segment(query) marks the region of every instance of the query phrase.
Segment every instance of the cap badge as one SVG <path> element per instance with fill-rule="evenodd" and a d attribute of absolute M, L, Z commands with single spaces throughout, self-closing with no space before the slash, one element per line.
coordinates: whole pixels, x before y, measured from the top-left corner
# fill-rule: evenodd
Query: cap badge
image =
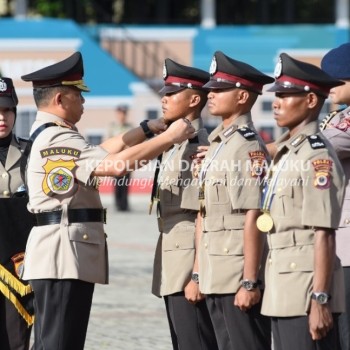
<path fill-rule="evenodd" d="M 168 75 L 167 70 L 166 64 L 164 64 L 163 69 L 163 79 L 166 79 L 167 75 Z"/>
<path fill-rule="evenodd" d="M 281 76 L 282 70 L 282 60 L 280 56 L 279 59 L 275 67 L 274 73 L 274 77 L 277 78 L 279 78 Z"/>
<path fill-rule="evenodd" d="M 5 81 L 1 79 L 0 80 L 0 92 L 3 92 L 7 90 L 7 85 Z"/>
<path fill-rule="evenodd" d="M 213 75 L 216 73 L 217 69 L 217 63 L 215 55 L 212 59 L 209 71 L 210 74 Z"/>

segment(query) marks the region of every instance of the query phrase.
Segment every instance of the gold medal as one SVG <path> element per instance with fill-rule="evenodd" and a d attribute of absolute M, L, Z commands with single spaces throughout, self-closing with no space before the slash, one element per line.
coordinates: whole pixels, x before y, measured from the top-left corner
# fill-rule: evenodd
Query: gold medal
<path fill-rule="evenodd" d="M 272 218 L 270 214 L 266 212 L 259 216 L 256 223 L 259 230 L 266 233 L 267 232 L 269 232 L 273 227 L 274 223 Z"/>

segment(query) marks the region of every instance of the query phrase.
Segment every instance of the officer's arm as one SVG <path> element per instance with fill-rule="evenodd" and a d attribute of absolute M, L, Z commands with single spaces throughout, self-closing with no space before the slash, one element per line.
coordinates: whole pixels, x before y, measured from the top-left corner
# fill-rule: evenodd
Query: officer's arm
<path fill-rule="evenodd" d="M 264 237 L 258 229 L 256 225 L 257 218 L 261 214 L 260 210 L 248 210 L 246 214 L 244 229 L 244 264 L 243 279 L 248 279 L 253 281 L 257 281 L 257 278 L 262 256 L 264 243 Z"/>
<path fill-rule="evenodd" d="M 122 176 L 129 172 L 134 170 L 143 166 L 174 144 L 179 143 L 187 139 L 195 136 L 195 130 L 190 124 L 182 119 L 175 122 L 163 133 L 145 143 L 135 145 L 120 152 L 112 154 L 110 153 L 95 169 L 92 174 L 94 176 Z"/>
<path fill-rule="evenodd" d="M 139 126 L 123 133 L 110 138 L 103 142 L 100 146 L 110 153 L 115 153 L 120 152 L 126 148 L 131 147 L 142 142 L 146 140 L 146 135 L 141 126 Z M 148 127 L 152 133 L 156 135 L 164 131 L 167 127 L 165 124 L 163 119 L 159 119 L 155 120 L 151 120 L 147 122 Z"/>
<path fill-rule="evenodd" d="M 335 260 L 335 233 L 333 229 L 317 228 L 315 231 L 314 258 L 314 269 L 313 292 L 325 292 L 329 295 L 329 292 Z M 310 332 L 313 340 L 318 340 L 324 337 L 333 326 L 333 321 L 331 312 L 328 304 L 321 305 L 312 299 L 309 320 Z"/>

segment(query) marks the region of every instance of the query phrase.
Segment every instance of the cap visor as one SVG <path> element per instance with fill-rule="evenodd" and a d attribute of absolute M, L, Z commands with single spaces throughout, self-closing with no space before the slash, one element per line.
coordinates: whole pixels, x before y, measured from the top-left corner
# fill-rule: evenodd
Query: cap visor
<path fill-rule="evenodd" d="M 210 80 L 210 81 L 206 83 L 203 87 L 205 89 L 227 89 L 234 88 L 236 87 L 235 83 L 233 83 L 219 82 L 215 80 Z"/>
<path fill-rule="evenodd" d="M 0 96 L 0 107 L 5 108 L 12 108 L 16 107 L 16 103 L 14 101 L 11 97 L 8 97 Z"/>
<path fill-rule="evenodd" d="M 292 87 L 288 87 L 277 84 L 275 84 L 268 89 L 265 91 L 272 92 L 290 93 L 299 93 L 308 92 L 303 89 L 298 88 L 294 86 Z"/>
<path fill-rule="evenodd" d="M 165 85 L 160 91 L 159 89 L 159 93 L 163 95 L 170 93 L 178 92 L 185 89 L 185 87 L 178 86 L 174 85 Z"/>

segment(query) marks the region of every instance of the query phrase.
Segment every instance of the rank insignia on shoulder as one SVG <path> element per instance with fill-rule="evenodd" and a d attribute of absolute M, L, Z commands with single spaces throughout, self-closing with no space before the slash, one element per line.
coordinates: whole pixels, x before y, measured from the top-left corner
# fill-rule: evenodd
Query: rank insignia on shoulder
<path fill-rule="evenodd" d="M 292 139 L 291 146 L 297 147 L 298 146 L 305 140 L 306 136 L 307 135 L 302 134 L 300 135 L 293 140 Z"/>
<path fill-rule="evenodd" d="M 228 137 L 232 135 L 237 129 L 237 125 L 232 125 L 232 126 L 228 128 L 228 129 L 224 131 L 223 136 L 227 138 Z"/>
<path fill-rule="evenodd" d="M 317 149 L 326 148 L 326 146 L 324 142 L 320 136 L 316 135 L 310 135 L 309 137 L 308 135 L 308 140 L 312 149 Z"/>
<path fill-rule="evenodd" d="M 250 140 L 251 140 L 256 137 L 256 133 L 254 131 L 247 127 L 242 127 L 237 130 L 245 139 Z"/>

